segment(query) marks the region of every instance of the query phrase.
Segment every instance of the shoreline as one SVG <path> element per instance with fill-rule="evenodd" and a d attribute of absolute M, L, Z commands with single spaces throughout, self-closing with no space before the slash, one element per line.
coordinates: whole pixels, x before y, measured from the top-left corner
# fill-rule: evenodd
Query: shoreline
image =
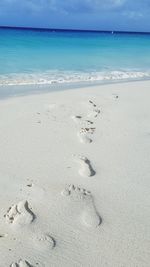
<path fill-rule="evenodd" d="M 101 86 L 124 84 L 148 82 L 150 81 L 150 78 L 145 78 L 143 79 L 138 79 L 126 80 L 126 79 L 110 81 L 101 81 L 83 82 L 65 83 L 45 84 L 25 84 L 19 85 L 21 84 L 9 85 L 0 85 L 0 100 L 7 99 L 11 97 L 17 97 L 35 95 L 48 93 L 53 92 L 57 92 L 75 89 L 80 89 L 94 87 L 94 88 L 98 86 L 103 87 Z"/>

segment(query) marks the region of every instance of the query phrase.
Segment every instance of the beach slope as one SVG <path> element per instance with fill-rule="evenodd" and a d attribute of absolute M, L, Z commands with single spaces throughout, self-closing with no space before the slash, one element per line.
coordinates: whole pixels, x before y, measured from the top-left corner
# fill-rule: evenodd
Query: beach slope
<path fill-rule="evenodd" d="M 0 101 L 0 251 L 0 267 L 24 267 L 28 266 L 51 267 L 102 267 L 106 266 L 113 267 L 150 267 L 150 229 L 149 225 L 150 217 L 150 128 L 150 81 L 143 81 L 90 87 L 28 96 L 11 98 Z"/>

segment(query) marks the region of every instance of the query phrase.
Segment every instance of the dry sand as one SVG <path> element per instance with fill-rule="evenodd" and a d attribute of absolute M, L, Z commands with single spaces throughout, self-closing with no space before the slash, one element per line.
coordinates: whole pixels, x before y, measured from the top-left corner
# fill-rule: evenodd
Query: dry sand
<path fill-rule="evenodd" d="M 150 267 L 150 261 L 150 81 L 145 81 L 92 87 L 21 97 L 12 98 L 0 101 L 0 267 L 105 267 Z"/>

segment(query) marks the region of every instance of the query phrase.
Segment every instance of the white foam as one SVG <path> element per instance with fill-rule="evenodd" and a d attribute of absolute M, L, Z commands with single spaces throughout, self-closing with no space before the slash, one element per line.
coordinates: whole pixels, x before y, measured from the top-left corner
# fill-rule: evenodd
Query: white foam
<path fill-rule="evenodd" d="M 0 85 L 16 85 L 21 84 L 19 85 L 34 84 L 54 84 L 69 83 L 82 82 L 103 81 L 125 80 L 140 79 L 146 79 L 150 78 L 150 71 L 106 71 L 97 72 L 95 71 L 87 72 L 77 71 L 79 72 L 73 71 L 64 71 L 52 70 L 54 71 L 49 71 L 41 73 L 14 73 L 6 75 L 0 75 Z"/>

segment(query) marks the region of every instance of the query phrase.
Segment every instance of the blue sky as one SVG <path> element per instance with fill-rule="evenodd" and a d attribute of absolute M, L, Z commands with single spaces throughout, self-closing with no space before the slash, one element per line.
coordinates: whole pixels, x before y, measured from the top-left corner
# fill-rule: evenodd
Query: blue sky
<path fill-rule="evenodd" d="M 86 29 L 105 30 L 117 30 L 140 31 L 150 31 L 150 0 L 0 0 L 0 25 L 18 26 L 37 27 L 60 28 Z"/>

